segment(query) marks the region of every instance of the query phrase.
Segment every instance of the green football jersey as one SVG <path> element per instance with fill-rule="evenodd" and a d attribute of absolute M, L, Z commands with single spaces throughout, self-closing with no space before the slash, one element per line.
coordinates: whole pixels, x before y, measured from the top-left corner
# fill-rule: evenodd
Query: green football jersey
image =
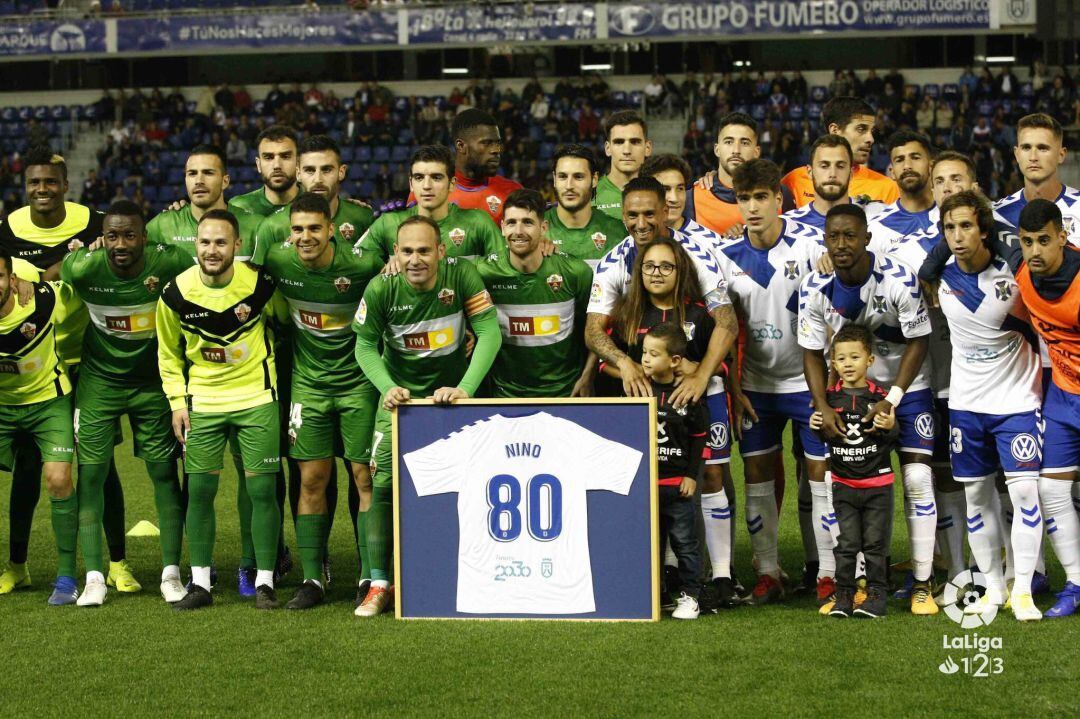
<path fill-rule="evenodd" d="M 466 323 L 494 316 L 495 311 L 480 275 L 472 263 L 451 258 L 440 261 L 436 285 L 430 291 L 419 291 L 413 288 L 403 275 L 380 275 L 368 285 L 351 326 L 357 335 L 357 345 L 371 347 L 383 343 L 382 362 L 394 385 L 404 387 L 418 397 L 425 397 L 441 386 L 457 386 L 464 376 L 469 362 L 466 356 Z M 376 380 L 375 384 L 383 394 L 389 389 Z M 365 367 L 365 372 L 374 378 L 374 374 Z"/>
<path fill-rule="evenodd" d="M 282 243 L 270 248 L 263 270 L 276 280 L 279 295 L 287 304 L 292 330 L 291 334 L 294 363 L 292 377 L 293 386 L 335 395 L 348 394 L 369 383 L 357 364 L 354 355 L 356 337 L 350 325 L 367 285 L 380 271 L 383 264 L 376 256 L 335 240 L 331 240 L 334 256 L 330 266 L 320 270 L 310 270 L 301 263 L 291 242 Z"/>
<path fill-rule="evenodd" d="M 232 197 L 228 202 L 228 209 L 234 212 L 247 212 L 264 218 L 276 212 L 285 206 L 271 203 L 266 197 L 265 188 L 261 186 L 250 192 Z"/>
<path fill-rule="evenodd" d="M 594 273 L 584 261 L 557 253 L 545 258 L 536 273 L 524 274 L 515 269 L 507 258 L 486 258 L 478 263 L 477 267 L 496 307 L 502 338 L 502 345 L 489 375 L 496 397 L 569 397 L 582 371 L 587 354 L 584 342 L 585 317 Z"/>
<path fill-rule="evenodd" d="M 568 228 L 559 218 L 556 207 L 552 207 L 546 213 L 544 218 L 549 224 L 548 238 L 555 244 L 558 250 L 574 258 L 584 260 L 593 270 L 602 257 L 628 234 L 621 219 L 615 220 L 603 212 L 594 209 L 588 224 L 581 228 Z"/>
<path fill-rule="evenodd" d="M 157 348 L 155 310 L 162 288 L 179 274 L 192 266 L 191 258 L 184 249 L 174 245 L 148 245 L 145 249 L 145 267 L 138 276 L 130 279 L 121 279 L 109 268 L 106 250 L 87 251 L 84 247 L 66 256 L 61 266 L 60 277 L 86 305 L 92 320 L 84 335 L 81 371 L 120 382 L 161 385 L 157 365 Z"/>
<path fill-rule="evenodd" d="M 146 226 L 147 236 L 147 247 L 158 245 L 174 245 L 184 250 L 191 260 L 195 260 L 198 222 L 193 215 L 190 203 L 177 211 L 164 211 L 149 221 Z M 238 220 L 242 243 L 241 250 L 235 259 L 243 261 L 250 260 L 254 252 L 255 232 L 263 218 L 250 212 L 230 209 Z"/>
<path fill-rule="evenodd" d="M 472 260 L 494 254 L 503 254 L 504 242 L 501 231 L 489 214 L 481 210 L 463 209 L 451 203 L 446 217 L 437 222 L 447 257 L 457 257 Z M 367 251 L 377 253 L 385 263 L 393 252 L 398 228 L 405 219 L 418 215 L 418 207 L 415 205 L 404 210 L 381 215 L 361 239 L 361 247 Z"/>
<path fill-rule="evenodd" d="M 622 191 L 609 178 L 607 174 L 599 179 L 592 203 L 594 208 L 621 222 L 622 222 Z"/>
<path fill-rule="evenodd" d="M 270 249 L 287 241 L 291 234 L 290 214 L 291 203 L 261 220 L 256 233 L 256 249 L 252 259 L 253 264 L 260 265 L 265 264 L 266 256 Z M 374 213 L 370 208 L 356 205 L 340 198 L 338 210 L 332 219 L 335 228 L 334 237 L 338 242 L 353 245 L 374 222 Z"/>

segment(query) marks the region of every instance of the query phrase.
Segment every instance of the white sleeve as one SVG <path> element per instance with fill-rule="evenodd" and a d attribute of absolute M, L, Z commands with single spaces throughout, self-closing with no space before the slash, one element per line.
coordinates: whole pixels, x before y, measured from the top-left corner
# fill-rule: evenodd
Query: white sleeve
<path fill-rule="evenodd" d="M 568 426 L 568 431 L 562 435 L 568 442 L 569 454 L 574 457 L 574 465 L 580 469 L 586 478 L 586 490 L 605 490 L 624 495 L 628 494 L 643 456 L 642 452 L 631 447 L 604 438 L 567 420 L 563 420 Z"/>
<path fill-rule="evenodd" d="M 459 491 L 462 484 L 463 472 L 468 463 L 470 455 L 471 435 L 464 430 L 447 437 L 436 441 L 420 449 L 405 454 L 403 458 L 418 495 L 425 496 Z"/>
<path fill-rule="evenodd" d="M 930 335 L 931 331 L 928 311 L 923 298 L 921 289 L 916 279 L 911 274 L 912 286 L 910 287 L 901 281 L 891 282 L 892 288 L 891 295 L 896 306 L 903 336 L 910 339 Z"/>
<path fill-rule="evenodd" d="M 624 260 L 619 256 L 614 256 L 617 249 L 614 249 L 600 261 L 595 270 L 587 313 L 595 313 L 605 315 L 611 314 L 626 285 L 627 273 Z"/>
<path fill-rule="evenodd" d="M 682 245 L 694 266 L 703 295 L 707 310 L 711 312 L 721 306 L 731 304 L 727 289 L 727 282 L 717 262 L 711 252 L 702 248 L 698 243 L 688 242 Z"/>
<path fill-rule="evenodd" d="M 823 295 L 815 289 L 810 289 L 808 285 L 812 281 L 820 281 L 821 277 L 812 272 L 805 277 L 801 283 L 798 316 L 798 345 L 806 349 L 815 350 L 822 350 L 826 348 L 828 340 L 828 330 L 822 310 Z"/>

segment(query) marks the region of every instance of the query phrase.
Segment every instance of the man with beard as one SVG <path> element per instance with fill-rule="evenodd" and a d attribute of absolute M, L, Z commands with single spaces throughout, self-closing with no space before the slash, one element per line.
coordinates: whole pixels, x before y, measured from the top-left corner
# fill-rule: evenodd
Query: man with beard
<path fill-rule="evenodd" d="M 116 423 L 127 414 L 133 431 L 135 456 L 144 460 L 153 485 L 162 553 L 161 595 L 169 604 L 179 601 L 185 594 L 179 571 L 183 526 L 183 513 L 176 465 L 177 443 L 172 433 L 169 406 L 156 371 L 157 353 L 155 307 L 163 286 L 192 265 L 189 255 L 177 246 L 159 245 L 146 252 L 146 234 L 140 209 L 132 202 L 123 199 L 110 206 L 103 221 L 103 248 L 95 250 L 79 249 L 66 256 L 61 266 L 60 277 L 87 306 L 92 321 L 86 332 L 78 386 L 76 390 L 75 429 L 79 452 L 79 538 L 87 571 L 86 585 L 76 604 L 80 606 L 99 606 L 106 596 L 101 544 L 104 482 L 111 464 Z"/>
<path fill-rule="evenodd" d="M 827 212 L 834 206 L 853 202 L 862 205 L 871 221 L 886 205 L 850 196 L 850 183 L 855 167 L 852 149 L 845 137 L 838 134 L 826 134 L 815 140 L 810 149 L 810 162 L 806 169 L 814 189 L 814 199 L 798 208 L 785 212 L 784 217 L 814 227 L 823 234 Z"/>
<path fill-rule="evenodd" d="M 890 156 L 890 171 L 900 189 L 900 197 L 876 215 L 869 223 L 868 229 L 871 237 L 870 251 L 886 254 L 893 245 L 903 238 L 932 227 L 935 220 L 931 213 L 936 207 L 932 188 L 930 184 L 930 169 L 932 161 L 932 152 L 928 138 L 911 130 L 900 130 L 890 136 L 887 143 Z"/>
<path fill-rule="evenodd" d="M 718 162 L 716 171 L 708 173 L 694 184 L 692 192 L 688 194 L 685 213 L 688 218 L 697 222 L 721 236 L 740 234 L 743 226 L 743 219 L 737 204 L 732 184 L 732 177 L 736 169 L 745 162 L 760 157 L 761 149 L 759 144 L 756 123 L 749 115 L 739 112 L 732 112 L 720 118 L 717 139 L 713 149 Z M 782 212 L 795 208 L 789 189 L 782 186 Z"/>
<path fill-rule="evenodd" d="M 553 180 L 557 204 L 545 213 L 544 219 L 548 226 L 547 236 L 561 252 L 586 262 L 594 269 L 599 260 L 626 235 L 622 222 L 593 207 L 592 198 L 599 180 L 599 169 L 596 157 L 592 150 L 580 144 L 567 144 L 559 147 L 554 156 Z"/>
<path fill-rule="evenodd" d="M 894 181 L 866 166 L 874 141 L 873 130 L 876 116 L 873 108 L 863 100 L 853 97 L 836 97 L 827 102 L 822 109 L 821 124 L 827 134 L 836 134 L 844 137 L 853 151 L 855 164 L 850 183 L 850 194 L 856 198 L 891 203 L 899 199 L 899 189 Z M 781 182 L 791 191 L 796 205 L 800 207 L 812 201 L 815 195 L 808 168 L 804 166 L 790 171 Z"/>
<path fill-rule="evenodd" d="M 652 153 L 652 144 L 648 137 L 647 122 L 634 110 L 624 110 L 613 113 L 605 124 L 605 135 L 604 152 L 610 159 L 609 173 L 599 179 L 593 199 L 593 207 L 618 220 L 624 219 L 621 208 L 624 188 L 630 180 L 637 177 L 644 162 Z"/>
<path fill-rule="evenodd" d="M 242 210 L 265 218 L 291 202 L 299 192 L 297 181 L 298 140 L 296 134 L 290 127 L 283 125 L 272 125 L 259 133 L 256 142 L 256 168 L 262 180 L 262 186 L 248 193 L 232 197 L 228 203 L 229 210 L 237 214 Z"/>
<path fill-rule="evenodd" d="M 241 246 L 237 218 L 224 209 L 211 209 L 199 218 L 196 264 L 165 285 L 156 310 L 159 370 L 163 389 L 172 410 L 172 432 L 184 448 L 189 490 L 186 524 L 193 581 L 187 595 L 173 606 L 183 611 L 212 605 L 210 574 L 215 536 L 214 505 L 226 442 L 234 432 L 246 473 L 247 488 L 252 502 L 252 533 L 256 566 L 256 608 L 269 610 L 278 606 L 273 580 L 281 522 L 274 480 L 280 464 L 279 418 L 273 345 L 266 326 L 275 289 L 271 278 L 234 259 Z"/>

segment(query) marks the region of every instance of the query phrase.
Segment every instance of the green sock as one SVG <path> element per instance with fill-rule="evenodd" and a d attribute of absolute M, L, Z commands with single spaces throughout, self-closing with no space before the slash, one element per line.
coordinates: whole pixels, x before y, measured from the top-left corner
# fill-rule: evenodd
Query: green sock
<path fill-rule="evenodd" d="M 281 518 L 279 523 L 280 527 L 277 551 L 278 556 L 284 556 L 286 550 L 285 541 L 284 521 L 285 513 L 284 507 L 287 496 L 287 484 L 284 471 L 281 468 L 275 476 L 275 483 L 276 500 L 279 514 Z"/>
<path fill-rule="evenodd" d="M 357 515 L 356 529 L 357 547 L 361 565 L 360 568 L 360 580 L 371 579 L 371 574 L 370 559 L 368 550 L 367 529 L 367 511 L 359 511 Z"/>
<path fill-rule="evenodd" d="M 123 561 L 126 557 L 126 531 L 124 494 L 118 474 L 115 468 L 115 460 L 110 460 L 103 486 L 103 505 L 102 520 L 106 539 L 109 549 L 110 559 L 115 562 Z"/>
<path fill-rule="evenodd" d="M 36 445 L 31 443 L 18 449 L 15 454 L 10 494 L 9 515 L 10 537 L 9 558 L 12 563 L 19 564 L 26 563 L 34 513 L 41 495 L 42 475 L 42 466 L 41 457 Z"/>
<path fill-rule="evenodd" d="M 219 476 L 212 474 L 188 474 L 189 498 L 186 519 L 190 565 L 200 567 L 211 567 L 216 534 L 216 518 L 214 508 L 214 500 L 218 488 Z"/>
<path fill-rule="evenodd" d="M 298 550 L 303 570 L 304 580 L 315 580 L 321 582 L 323 578 L 321 573 L 324 554 L 324 542 L 325 530 L 328 520 L 327 514 L 302 514 L 297 516 L 296 523 L 296 533 Z"/>
<path fill-rule="evenodd" d="M 327 506 L 327 523 L 324 530 L 323 543 L 324 550 L 328 555 L 329 538 L 333 525 L 336 512 L 338 497 L 337 474 L 337 459 L 331 461 L 331 468 L 330 477 L 326 489 L 325 494 Z"/>
<path fill-rule="evenodd" d="M 57 576 L 75 577 L 76 567 L 76 554 L 78 527 L 79 522 L 77 497 L 74 491 L 69 497 L 61 499 L 50 497 L 52 526 L 57 547 L 58 559 Z"/>
<path fill-rule="evenodd" d="M 390 563 L 392 552 L 392 488 L 375 486 L 372 493 L 372 503 L 367 515 L 367 528 L 368 552 L 371 566 L 370 573 L 372 580 L 388 581 L 390 577 Z"/>
<path fill-rule="evenodd" d="M 236 502 L 239 520 L 241 543 L 241 553 L 240 568 L 252 568 L 255 564 L 254 546 L 252 541 L 251 524 L 252 506 L 250 497 L 247 490 L 246 475 L 241 459 L 236 453 L 232 455 L 237 474 L 237 493 Z"/>
<path fill-rule="evenodd" d="M 102 517 L 104 502 L 103 486 L 108 472 L 108 464 L 80 464 L 76 489 L 78 501 L 78 540 L 81 547 L 86 570 L 104 572 L 104 565 L 102 547 Z"/>
<path fill-rule="evenodd" d="M 282 522 L 276 499 L 276 474 L 254 474 L 247 476 L 248 492 L 253 505 L 252 518 L 252 534 L 257 570 L 273 570 L 276 565 L 278 545 Z"/>
<path fill-rule="evenodd" d="M 146 467 L 153 485 L 155 504 L 160 532 L 160 542 L 163 566 L 179 565 L 181 560 L 183 529 L 183 512 L 181 504 L 181 495 L 176 462 L 154 462 L 146 461 Z"/>

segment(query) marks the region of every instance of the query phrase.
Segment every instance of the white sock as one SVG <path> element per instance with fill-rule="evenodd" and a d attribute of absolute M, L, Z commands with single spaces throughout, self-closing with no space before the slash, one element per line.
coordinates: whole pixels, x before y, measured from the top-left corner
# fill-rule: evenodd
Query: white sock
<path fill-rule="evenodd" d="M 315 579 L 312 579 L 308 580 L 304 580 L 304 581 L 313 583 L 315 585 L 322 589 L 324 588 L 322 582 L 319 580 Z"/>
<path fill-rule="evenodd" d="M 1012 560 L 1015 564 L 1014 594 L 1027 594 L 1031 592 L 1031 585 L 1039 547 L 1043 537 L 1042 514 L 1039 504 L 1038 481 L 1035 475 L 1012 479 L 1007 485 L 1008 491 L 1015 509 L 1010 536 L 1010 542 L 1012 546 Z"/>
<path fill-rule="evenodd" d="M 949 580 L 966 569 L 964 546 L 964 526 L 966 515 L 966 502 L 964 490 L 936 493 L 938 509 L 936 538 L 939 552 L 946 563 Z"/>
<path fill-rule="evenodd" d="M 167 565 L 162 569 L 161 580 L 163 582 L 172 579 L 180 580 L 180 569 L 178 565 Z"/>
<path fill-rule="evenodd" d="M 837 524 L 830 500 L 828 482 L 810 482 L 814 523 L 814 531 L 819 561 L 819 568 L 818 577 L 834 577 L 836 566 L 833 552 L 834 540 L 832 529 Z"/>
<path fill-rule="evenodd" d="M 670 567 L 678 567 L 678 560 L 671 546 L 671 542 L 665 538 L 665 544 L 664 565 Z"/>
<path fill-rule="evenodd" d="M 999 518 L 1001 533 L 1001 541 L 1005 551 L 1005 561 L 1004 576 L 1006 582 L 1015 578 L 1015 561 L 1011 537 L 1014 519 L 1014 510 L 1013 501 L 1007 488 L 1005 492 L 998 493 L 1000 511 Z"/>
<path fill-rule="evenodd" d="M 371 580 L 371 587 L 376 588 L 381 588 L 386 589 L 390 586 L 388 580 Z"/>
<path fill-rule="evenodd" d="M 817 544 L 814 532 L 814 517 L 812 495 L 810 489 L 810 480 L 804 476 L 799 482 L 798 491 L 798 517 L 805 559 L 807 563 L 819 560 L 817 549 Z"/>
<path fill-rule="evenodd" d="M 856 560 L 856 569 L 855 573 L 856 579 L 866 576 L 866 572 L 865 555 L 861 551 L 857 553 Z"/>
<path fill-rule="evenodd" d="M 105 584 L 105 578 L 101 572 L 92 570 L 86 573 L 86 584 L 94 583 L 98 583 Z"/>
<path fill-rule="evenodd" d="M 986 576 L 988 588 L 1004 593 L 1004 579 L 1002 573 L 999 518 L 994 503 L 996 491 L 992 478 L 965 483 L 968 512 L 966 522 L 971 550 L 980 571 Z"/>
<path fill-rule="evenodd" d="M 710 557 L 712 569 L 712 578 L 723 577 L 731 578 L 730 561 L 730 527 L 733 515 L 725 493 L 722 489 L 718 492 L 701 495 L 701 509 L 704 523 L 706 544 Z"/>
<path fill-rule="evenodd" d="M 274 588 L 273 570 L 260 570 L 262 569 L 256 571 L 255 587 L 266 586 L 272 589 Z"/>
<path fill-rule="evenodd" d="M 1038 482 L 1039 496 L 1047 532 L 1050 537 L 1055 553 L 1065 572 L 1067 580 L 1080 586 L 1080 523 L 1072 503 L 1072 482 L 1056 479 L 1040 478 Z"/>
<path fill-rule="evenodd" d="M 934 544 L 937 525 L 937 509 L 934 495 L 932 473 L 929 465 L 920 463 L 911 463 L 901 467 L 905 498 L 905 506 L 911 553 L 912 569 L 915 581 L 928 581 L 932 573 Z"/>
<path fill-rule="evenodd" d="M 778 514 L 775 495 L 775 482 L 770 480 L 762 483 L 746 485 L 746 521 L 753 551 L 758 563 L 758 575 L 768 574 L 779 579 L 778 548 Z"/>
<path fill-rule="evenodd" d="M 210 567 L 198 567 L 194 566 L 191 567 L 192 577 L 192 582 L 196 585 L 208 591 L 211 591 L 211 571 Z"/>

